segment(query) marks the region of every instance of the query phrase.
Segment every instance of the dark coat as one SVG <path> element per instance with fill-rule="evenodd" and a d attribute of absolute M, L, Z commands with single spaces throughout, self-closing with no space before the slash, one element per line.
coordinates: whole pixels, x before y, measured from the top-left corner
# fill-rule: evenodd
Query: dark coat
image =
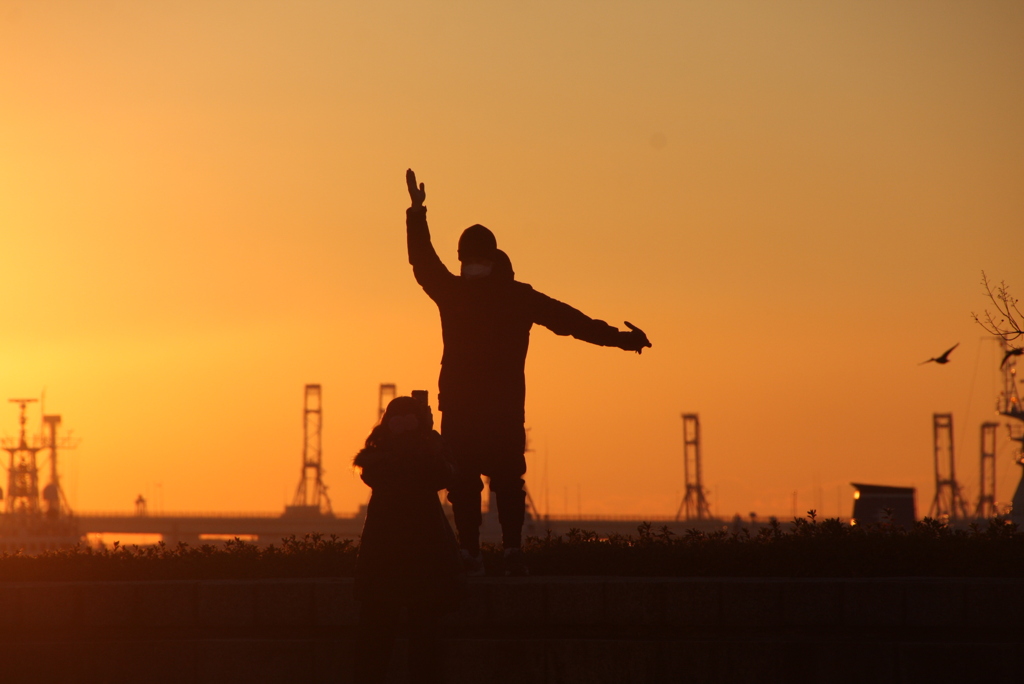
<path fill-rule="evenodd" d="M 444 348 L 439 383 L 438 404 L 441 411 L 454 410 L 476 414 L 498 413 L 523 420 L 525 397 L 525 363 L 532 324 L 539 324 L 560 335 L 568 335 L 600 346 L 620 346 L 620 330 L 602 321 L 590 318 L 573 307 L 534 290 L 530 285 L 515 281 L 510 262 L 499 260 L 490 277 L 469 279 L 452 274 L 440 260 L 431 242 L 424 206 L 407 209 L 407 240 L 409 259 L 417 281 L 439 308 Z"/>
<path fill-rule="evenodd" d="M 355 594 L 358 600 L 396 600 L 402 603 L 421 602 L 441 608 L 454 607 L 463 579 L 456 540 L 436 492 L 449 487 L 455 469 L 445 450 L 439 434 L 432 430 L 426 433 L 382 437 L 380 446 L 364 448 L 357 456 L 353 464 L 362 468 L 362 480 L 372 488 L 356 563 Z"/>

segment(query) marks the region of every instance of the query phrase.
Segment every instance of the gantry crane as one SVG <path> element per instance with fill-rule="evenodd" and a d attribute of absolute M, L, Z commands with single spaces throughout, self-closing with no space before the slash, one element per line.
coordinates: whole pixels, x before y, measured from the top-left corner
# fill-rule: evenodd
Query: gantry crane
<path fill-rule="evenodd" d="M 683 447 L 684 475 L 686 488 L 684 497 L 677 512 L 675 520 L 679 521 L 685 512 L 685 520 L 705 520 L 711 518 L 710 510 L 702 480 L 701 447 L 701 437 L 699 415 L 694 413 L 685 413 L 681 415 L 683 423 Z"/>
<path fill-rule="evenodd" d="M 305 389 L 303 416 L 303 436 L 302 469 L 299 483 L 291 506 L 286 507 L 286 515 L 333 515 L 330 499 L 327 493 L 327 488 L 323 481 L 322 454 L 321 438 L 322 428 L 321 386 L 317 384 L 306 384 Z"/>

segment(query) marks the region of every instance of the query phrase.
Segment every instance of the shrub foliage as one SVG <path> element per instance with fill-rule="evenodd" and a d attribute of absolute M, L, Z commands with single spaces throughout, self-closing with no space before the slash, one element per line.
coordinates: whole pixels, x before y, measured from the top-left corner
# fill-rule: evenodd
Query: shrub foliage
<path fill-rule="evenodd" d="M 207 544 L 191 546 L 183 542 L 173 547 L 162 543 L 151 546 L 123 546 L 116 542 L 112 547 L 96 548 L 83 545 L 33 556 L 18 554 L 0 554 L 0 580 L 30 581 L 43 580 L 77 581 L 96 580 L 238 579 L 324 577 L 352 576 L 358 547 L 351 541 L 311 533 L 301 539 L 291 536 L 282 540 L 281 544 L 262 548 L 256 545 L 235 539 L 221 545 Z"/>
<path fill-rule="evenodd" d="M 693 530 L 678 536 L 666 527 L 656 530 L 649 524 L 640 525 L 637 535 L 599 539 L 591 532 L 572 530 L 566 537 L 554 536 L 529 540 L 526 548 L 532 573 L 544 575 L 582 575 L 732 577 L 827 577 L 970 576 L 1011 577 L 1024 575 L 1024 534 L 1018 534 L 1014 523 L 999 518 L 961 530 L 927 517 L 909 529 L 889 523 L 852 526 L 834 518 L 819 521 L 811 510 L 806 518 L 795 518 L 786 528 L 775 520 L 752 533 L 747 527 L 735 532 L 720 531 L 709 533 Z"/>
<path fill-rule="evenodd" d="M 674 576 L 683 577 L 883 577 L 905 576 L 1024 577 L 1024 537 L 1013 523 L 999 518 L 961 530 L 928 518 L 908 529 L 889 523 L 851 526 L 835 518 L 819 521 L 811 510 L 806 518 L 796 518 L 785 527 L 776 521 L 755 530 L 705 532 L 692 530 L 680 535 L 644 522 L 635 535 L 602 537 L 591 531 L 572 529 L 568 534 L 527 538 L 524 549 L 532 575 Z M 281 544 L 263 547 L 237 540 L 221 545 L 121 546 L 97 549 L 85 546 L 33 556 L 0 554 L 0 581 L 220 579 L 343 577 L 353 575 L 358 545 L 351 540 L 312 534 L 303 538 L 287 537 Z M 501 574 L 501 549 L 484 545 L 485 564 L 491 574 Z"/>

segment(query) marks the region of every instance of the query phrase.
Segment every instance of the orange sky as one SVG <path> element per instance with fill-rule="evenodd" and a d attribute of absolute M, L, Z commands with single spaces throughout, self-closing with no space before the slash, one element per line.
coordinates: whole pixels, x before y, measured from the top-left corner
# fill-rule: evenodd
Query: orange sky
<path fill-rule="evenodd" d="M 348 465 L 375 419 L 378 383 L 435 391 L 441 340 L 436 308 L 415 284 L 404 251 L 405 168 L 426 182 L 434 244 L 452 269 L 460 230 L 477 221 L 493 228 L 523 282 L 617 326 L 627 319 L 646 330 L 655 346 L 640 357 L 535 330 L 528 365 L 529 486 L 550 511 L 673 515 L 683 492 L 680 412 L 701 415 L 705 480 L 714 512 L 791 516 L 794 491 L 800 508 L 849 515 L 850 481 L 916 486 L 921 515 L 932 498 L 931 414 L 953 411 L 960 478 L 972 500 L 977 496 L 978 424 L 993 417 L 999 351 L 969 316 L 982 309 L 981 270 L 1024 295 L 1019 246 L 1024 206 L 1024 7 L 1015 2 L 799 3 L 637 2 L 481 3 L 61 2 L 0 0 L 0 218 L 4 279 L 0 398 L 46 394 L 46 411 L 60 413 L 81 444 L 65 456 L 65 490 L 77 510 L 126 510 L 141 492 L 156 510 L 274 511 L 289 502 L 299 481 L 303 384 L 323 384 L 325 474 L 336 511 L 354 511 L 369 495 Z M 1008 502 L 1020 474 L 1001 429 L 997 497 Z M 17 408 L 0 404 L 0 433 L 16 434 Z M 949 366 L 917 365 L 960 341 Z"/>

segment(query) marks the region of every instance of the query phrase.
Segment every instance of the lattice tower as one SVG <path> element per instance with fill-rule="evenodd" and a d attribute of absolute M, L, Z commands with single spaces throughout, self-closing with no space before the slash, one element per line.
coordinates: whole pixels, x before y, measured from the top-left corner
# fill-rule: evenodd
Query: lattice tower
<path fill-rule="evenodd" d="M 383 416 L 388 405 L 397 395 L 396 385 L 393 383 L 381 383 L 379 388 L 378 409 L 377 421 L 379 422 Z"/>
<path fill-rule="evenodd" d="M 35 403 L 37 399 L 10 399 L 9 402 L 20 404 L 20 434 L 17 442 L 8 442 L 2 447 L 9 455 L 7 496 L 5 502 L 5 511 L 9 516 L 34 517 L 40 513 L 39 478 L 36 455 L 41 447 L 28 445 L 26 438 L 26 408 L 29 403 Z"/>
<path fill-rule="evenodd" d="M 681 415 L 683 423 L 683 445 L 684 477 L 686 485 L 685 494 L 676 515 L 677 522 L 685 514 L 684 520 L 703 520 L 711 518 L 710 510 L 702 480 L 701 447 L 701 436 L 699 414 L 685 414 Z"/>
<path fill-rule="evenodd" d="M 996 444 L 996 433 L 999 423 L 991 422 L 985 422 L 981 424 L 980 435 L 980 490 L 978 502 L 975 513 L 975 517 L 987 519 L 997 515 L 996 504 L 996 471 L 995 466 Z"/>
<path fill-rule="evenodd" d="M 321 438 L 322 430 L 321 389 L 320 384 L 310 384 L 305 386 L 303 417 L 303 445 L 301 478 L 293 502 L 293 507 L 314 510 L 327 515 L 332 513 L 331 504 L 323 478 Z"/>
<path fill-rule="evenodd" d="M 953 436 L 953 416 L 948 413 L 934 413 L 933 418 L 933 435 L 935 478 L 935 495 L 928 514 L 935 518 L 947 518 L 952 521 L 968 518 L 967 507 L 955 475 L 955 460 Z"/>

